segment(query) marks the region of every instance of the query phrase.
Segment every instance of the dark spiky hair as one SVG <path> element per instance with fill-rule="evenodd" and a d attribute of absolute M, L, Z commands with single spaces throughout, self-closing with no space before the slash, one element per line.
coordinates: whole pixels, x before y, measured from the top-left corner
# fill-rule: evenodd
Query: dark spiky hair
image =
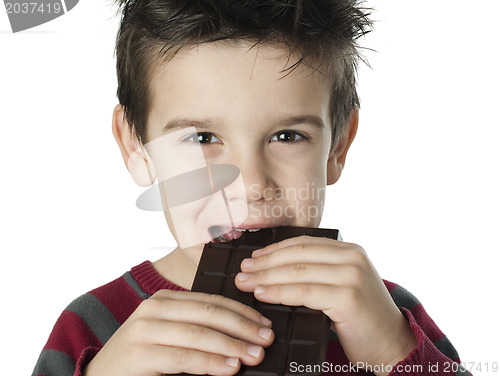
<path fill-rule="evenodd" d="M 206 43 L 224 40 L 246 40 L 254 44 L 277 44 L 286 46 L 291 54 L 298 54 L 299 59 L 286 69 L 290 71 L 311 57 L 323 69 L 331 78 L 332 86 L 330 110 L 334 137 L 347 124 L 351 111 L 360 106 L 356 88 L 356 70 L 360 55 L 357 40 L 371 30 L 371 22 L 366 8 L 362 8 L 358 0 L 116 0 L 122 15 L 116 43 L 118 86 L 117 95 L 131 129 L 141 143 L 148 142 L 146 126 L 151 102 L 149 84 L 155 63 L 171 58 L 185 45 L 195 43 Z"/>

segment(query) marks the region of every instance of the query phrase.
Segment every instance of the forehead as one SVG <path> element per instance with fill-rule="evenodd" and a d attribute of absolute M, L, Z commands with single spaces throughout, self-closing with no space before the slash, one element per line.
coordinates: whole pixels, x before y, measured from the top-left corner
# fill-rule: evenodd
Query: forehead
<path fill-rule="evenodd" d="M 263 45 L 253 46 L 245 42 L 216 42 L 194 46 L 184 47 L 171 60 L 157 65 L 153 72 L 150 83 L 151 97 L 151 105 L 148 124 L 153 126 L 160 125 L 175 117 L 215 117 L 230 121 L 256 120 L 265 121 L 274 116 L 293 115 L 299 116 L 306 114 L 320 116 L 329 125 L 329 105 L 331 82 L 320 72 L 301 63 L 292 70 L 286 70 L 298 60 L 299 56 L 289 55 L 288 50 L 279 46 Z"/>

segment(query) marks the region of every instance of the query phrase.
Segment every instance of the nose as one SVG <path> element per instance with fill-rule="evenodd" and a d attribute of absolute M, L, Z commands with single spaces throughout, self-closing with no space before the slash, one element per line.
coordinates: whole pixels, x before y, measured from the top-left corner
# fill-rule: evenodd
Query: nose
<path fill-rule="evenodd" d="M 247 203 L 255 203 L 260 201 L 271 200 L 274 195 L 274 192 L 276 187 L 272 178 L 270 161 L 266 160 L 262 153 L 258 153 L 246 156 L 240 159 L 238 167 L 240 168 L 244 183 L 247 197 Z"/>
<path fill-rule="evenodd" d="M 272 167 L 262 151 L 254 152 L 240 149 L 231 154 L 226 162 L 239 168 L 245 191 L 247 204 L 249 204 L 272 199 L 276 187 L 272 179 L 271 168 Z M 228 192 L 228 200 L 232 196 L 230 192 Z"/>

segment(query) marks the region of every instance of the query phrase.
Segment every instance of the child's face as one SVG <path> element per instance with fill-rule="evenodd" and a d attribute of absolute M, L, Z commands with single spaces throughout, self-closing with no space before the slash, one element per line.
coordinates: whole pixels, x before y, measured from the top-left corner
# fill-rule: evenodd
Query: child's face
<path fill-rule="evenodd" d="M 249 44 L 211 43 L 192 48 L 184 48 L 170 61 L 160 66 L 155 70 L 151 84 L 152 102 L 148 125 L 148 140 L 158 140 L 168 134 L 171 140 L 182 140 L 182 147 L 189 146 L 185 154 L 168 152 L 161 164 L 152 156 L 156 170 L 169 163 L 176 171 L 187 172 L 201 165 L 189 162 L 196 148 L 206 164 L 229 164 L 239 167 L 243 191 L 236 188 L 225 193 L 236 228 L 261 228 L 287 225 L 316 227 L 320 224 L 327 182 L 334 182 L 339 176 L 327 176 L 339 173 L 336 153 L 330 153 L 332 131 L 329 107 L 331 81 L 302 64 L 288 75 L 283 70 L 296 60 L 287 58 L 286 51 L 277 47 L 261 46 L 249 50 Z M 171 209 L 166 208 L 166 218 L 173 233 L 179 239 L 179 231 L 202 234 L 204 243 L 214 237 L 214 229 L 223 232 L 232 225 L 206 201 L 201 206 L 186 208 L 180 220 L 174 226 Z M 174 151 L 177 146 L 173 144 L 164 147 Z M 167 124 L 175 124 L 174 128 L 164 129 Z"/>

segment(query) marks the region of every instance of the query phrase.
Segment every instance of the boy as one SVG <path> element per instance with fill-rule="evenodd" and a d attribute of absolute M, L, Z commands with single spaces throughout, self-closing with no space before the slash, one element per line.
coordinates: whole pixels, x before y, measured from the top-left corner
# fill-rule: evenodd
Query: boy
<path fill-rule="evenodd" d="M 204 243 L 220 236 L 229 239 L 240 236 L 234 228 L 255 229 L 285 225 L 319 227 L 325 187 L 338 181 L 357 130 L 359 104 L 355 88 L 356 40 L 371 26 L 367 16 L 354 1 L 320 1 L 258 2 L 137 0 L 123 2 L 123 18 L 117 42 L 118 94 L 120 102 L 113 113 L 113 132 L 132 179 L 145 187 L 159 181 L 167 222 L 180 247 L 156 262 L 140 264 L 120 278 L 75 300 L 61 315 L 36 366 L 34 375 L 153 375 L 182 373 L 224 375 L 236 374 L 241 364 L 254 365 L 260 363 L 273 340 L 272 323 L 253 309 L 226 298 L 189 292 Z M 459 362 L 458 355 L 415 298 L 397 285 L 382 281 L 361 246 L 322 238 L 298 237 L 264 247 L 242 262 L 236 285 L 265 302 L 304 306 L 322 311 L 332 319 L 332 337 L 328 350 L 326 374 L 430 374 L 429 364 L 437 374 L 457 373 L 452 361 Z M 205 193 L 198 178 L 180 184 L 178 179 L 193 171 L 208 169 L 216 165 L 237 166 L 238 177 L 222 184 L 223 188 Z M 222 202 L 214 194 L 223 190 Z"/>

